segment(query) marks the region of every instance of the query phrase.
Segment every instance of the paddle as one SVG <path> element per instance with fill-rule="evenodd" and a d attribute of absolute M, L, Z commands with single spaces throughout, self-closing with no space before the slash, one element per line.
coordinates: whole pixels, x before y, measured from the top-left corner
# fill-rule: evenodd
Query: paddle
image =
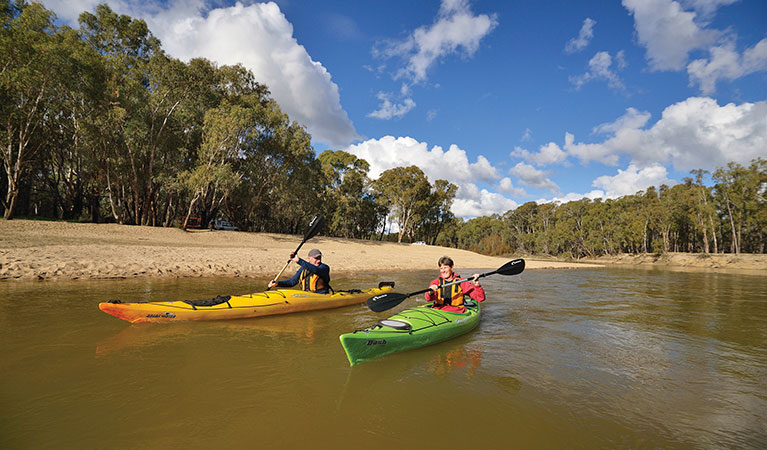
<path fill-rule="evenodd" d="M 317 235 L 324 225 L 325 221 L 323 216 L 320 214 L 318 214 L 310 221 L 308 229 L 302 241 L 293 253 L 294 255 L 297 254 L 300 249 L 306 241 Z M 273 281 L 275 281 L 279 278 L 290 263 L 292 259 L 289 259 L 280 271 L 275 277 Z M 272 288 L 267 288 L 268 290 Z"/>
<path fill-rule="evenodd" d="M 428 292 L 431 289 L 428 288 L 407 294 L 391 293 L 386 293 L 371 298 L 367 301 L 367 305 L 373 312 L 381 312 L 392 308 L 396 306 L 406 299 L 412 296 Z M 520 273 L 524 270 L 525 264 L 524 258 L 510 261 L 494 271 L 481 274 L 477 278 L 482 278 L 493 274 L 510 275 L 515 275 Z M 467 281 L 466 279 L 462 279 L 441 285 L 441 287 L 449 286 Z"/>

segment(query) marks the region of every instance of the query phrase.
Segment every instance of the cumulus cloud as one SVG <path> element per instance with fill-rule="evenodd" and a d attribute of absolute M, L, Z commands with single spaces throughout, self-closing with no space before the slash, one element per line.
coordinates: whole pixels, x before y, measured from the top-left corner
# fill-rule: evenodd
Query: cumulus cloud
<path fill-rule="evenodd" d="M 570 39 L 565 46 L 565 53 L 575 53 L 584 49 L 591 41 L 593 37 L 593 28 L 596 23 L 593 19 L 587 17 L 584 21 L 577 37 Z"/>
<path fill-rule="evenodd" d="M 565 203 L 580 200 L 585 198 L 593 200 L 598 199 L 613 199 L 628 195 L 633 195 L 640 191 L 646 190 L 651 186 L 659 187 L 664 184 L 670 187 L 678 183 L 668 178 L 667 169 L 660 164 L 656 164 L 643 168 L 630 164 L 626 170 L 617 169 L 617 174 L 613 176 L 601 176 L 592 181 L 592 186 L 600 188 L 584 193 L 571 192 L 565 195 L 556 196 L 549 199 L 537 199 L 536 203 Z"/>
<path fill-rule="evenodd" d="M 486 216 L 494 214 L 502 214 L 517 207 L 518 203 L 499 194 L 491 192 L 485 189 L 480 189 L 472 183 L 468 183 L 459 187 L 454 201 L 451 210 L 457 217 L 472 218 L 470 217 Z"/>
<path fill-rule="evenodd" d="M 455 145 L 451 145 L 446 152 L 439 146 L 433 146 L 430 150 L 427 143 L 418 141 L 410 137 L 401 137 L 385 136 L 379 139 L 371 139 L 348 147 L 345 151 L 365 160 L 370 164 L 370 170 L 368 174 L 372 179 L 378 178 L 383 171 L 396 167 L 404 167 L 412 165 L 418 166 L 432 182 L 437 179 L 445 179 L 455 183 L 465 183 L 478 180 L 491 181 L 500 178 L 496 170 L 485 157 L 480 155 L 474 163 L 470 163 L 466 152 Z"/>
<path fill-rule="evenodd" d="M 548 199 L 542 198 L 535 201 L 539 204 L 550 203 L 566 203 L 572 201 L 576 201 L 585 198 L 593 200 L 600 198 L 606 198 L 605 192 L 601 190 L 593 190 L 584 194 L 580 193 L 569 193 L 563 196 L 558 196 Z"/>
<path fill-rule="evenodd" d="M 241 64 L 253 72 L 256 80 L 268 86 L 273 97 L 293 120 L 305 125 L 315 140 L 338 146 L 348 145 L 359 137 L 348 115 L 341 105 L 338 87 L 332 80 L 330 74 L 321 63 L 313 60 L 302 45 L 293 37 L 293 28 L 276 3 L 257 3 L 246 6 L 240 3 L 227 7 L 206 10 L 206 2 L 199 0 L 149 3 L 136 0 L 112 0 L 107 2 L 116 12 L 145 20 L 153 34 L 161 40 L 164 49 L 171 55 L 182 60 L 203 57 L 222 65 Z M 93 9 L 98 2 L 85 0 L 69 2 L 49 0 L 45 4 L 61 15 L 70 15 L 75 7 L 80 12 Z"/>
<path fill-rule="evenodd" d="M 590 144 L 576 143 L 572 134 L 566 133 L 564 150 L 584 162 L 597 161 L 616 166 L 621 155 L 626 155 L 640 168 L 670 161 L 677 170 L 705 169 L 709 170 L 724 166 L 731 161 L 746 165 L 757 157 L 765 157 L 767 146 L 767 101 L 737 105 L 731 103 L 720 107 L 714 99 L 706 97 L 693 97 L 667 107 L 659 120 L 648 129 L 642 129 L 651 115 L 630 108 L 625 115 L 612 124 L 604 124 L 596 128 L 601 132 L 608 132 L 613 135 L 603 142 Z"/>
<path fill-rule="evenodd" d="M 510 173 L 519 179 L 522 184 L 554 192 L 559 190 L 557 184 L 550 180 L 547 173 L 527 164 L 520 162 L 508 171 Z"/>
<path fill-rule="evenodd" d="M 498 187 L 498 191 L 512 195 L 516 197 L 525 197 L 529 194 L 523 189 L 514 186 L 512 181 L 509 177 L 505 177 L 499 182 Z"/>
<path fill-rule="evenodd" d="M 700 15 L 702 19 L 709 19 L 720 7 L 735 3 L 741 0 L 682 0 L 683 4 L 695 10 Z"/>
<path fill-rule="evenodd" d="M 688 64 L 688 72 L 691 84 L 698 84 L 702 93 L 711 95 L 715 90 L 717 81 L 722 79 L 733 80 L 755 72 L 767 70 L 767 39 L 763 39 L 752 47 L 744 51 L 742 55 L 735 50 L 735 44 L 731 41 L 724 44 L 710 49 L 710 59 L 698 59 Z"/>
<path fill-rule="evenodd" d="M 705 27 L 718 8 L 733 3 L 738 0 L 686 0 L 679 2 L 672 0 L 623 0 L 623 6 L 634 15 L 635 27 L 639 41 L 646 49 L 646 53 L 652 70 L 665 71 L 679 71 L 686 68 L 691 85 L 698 84 L 702 93 L 708 95 L 714 93 L 718 80 L 733 80 L 760 71 L 767 71 L 767 39 L 763 39 L 753 46 L 740 53 L 735 48 L 736 35 L 730 30 L 722 31 Z M 698 58 L 688 63 L 691 53 L 698 50 L 709 53 L 707 58 Z M 683 6 L 693 9 L 689 11 L 683 10 Z"/>
<path fill-rule="evenodd" d="M 609 52 L 602 51 L 595 54 L 588 63 L 590 69 L 585 74 L 569 77 L 570 82 L 575 85 L 576 89 L 580 89 L 583 85 L 591 81 L 606 81 L 609 88 L 621 91 L 625 90 L 625 86 L 617 72 L 625 68 L 626 64 L 623 51 L 621 50 L 616 54 L 615 61 L 615 65 L 613 68 L 613 59 Z"/>
<path fill-rule="evenodd" d="M 623 196 L 636 194 L 639 190 L 646 190 L 649 186 L 654 186 L 658 187 L 663 184 L 671 186 L 677 183 L 667 178 L 667 169 L 658 163 L 641 169 L 632 163 L 625 171 L 618 169 L 618 173 L 613 176 L 600 176 L 593 181 L 592 186 L 604 189 L 606 198 L 617 198 Z"/>
<path fill-rule="evenodd" d="M 493 183 L 500 178 L 497 170 L 484 156 L 479 155 L 474 163 L 470 163 L 465 151 L 452 144 L 446 152 L 440 145 L 429 148 L 427 143 L 418 141 L 410 137 L 400 137 L 386 136 L 379 139 L 371 139 L 348 147 L 344 150 L 370 163 L 368 175 L 371 179 L 376 179 L 386 170 L 396 167 L 418 166 L 432 183 L 438 179 L 446 179 L 459 187 L 452 209 L 453 214 L 462 217 L 470 217 L 500 213 L 516 207 L 516 203 L 500 194 L 477 188 L 476 182 Z"/>
<path fill-rule="evenodd" d="M 696 12 L 684 11 L 679 2 L 672 0 L 623 0 L 622 4 L 634 17 L 636 33 L 639 41 L 645 48 L 651 69 L 660 71 L 667 70 L 678 71 L 684 69 L 687 63 L 690 51 L 700 49 L 706 49 L 717 41 L 721 33 L 717 31 L 703 28 L 696 23 Z"/>
<path fill-rule="evenodd" d="M 406 114 L 416 106 L 416 103 L 410 98 L 406 98 L 400 103 L 392 103 L 391 99 L 391 95 L 380 91 L 377 96 L 381 103 L 378 109 L 366 115 L 369 117 L 385 120 L 391 119 L 397 117 L 401 117 Z"/>
<path fill-rule="evenodd" d="M 397 72 L 397 77 L 403 77 L 417 83 L 426 80 L 428 69 L 442 57 L 453 54 L 469 57 L 473 56 L 479 47 L 479 42 L 497 26 L 498 22 L 495 15 L 474 15 L 467 0 L 443 0 L 435 22 L 431 25 L 418 28 L 404 40 L 385 43 L 383 48 L 374 48 L 374 55 L 388 58 L 397 56 L 406 59 L 405 66 Z"/>
<path fill-rule="evenodd" d="M 566 152 L 561 149 L 556 143 L 551 142 L 540 147 L 538 153 L 532 153 L 525 149 L 518 146 L 511 152 L 511 156 L 522 158 L 529 162 L 532 162 L 538 165 L 544 165 L 564 162 L 568 156 Z"/>

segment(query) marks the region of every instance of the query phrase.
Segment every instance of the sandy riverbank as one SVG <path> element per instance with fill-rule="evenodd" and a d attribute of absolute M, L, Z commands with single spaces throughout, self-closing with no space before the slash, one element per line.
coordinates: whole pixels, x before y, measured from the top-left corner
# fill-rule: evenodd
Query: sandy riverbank
<path fill-rule="evenodd" d="M 607 256 L 582 261 L 596 264 L 613 265 L 651 266 L 701 269 L 709 269 L 721 272 L 734 271 L 747 271 L 767 275 L 767 254 L 733 254 L 727 253 L 723 254 L 679 253 L 669 253 L 665 254 L 640 254 L 636 255 L 626 254 Z"/>
<path fill-rule="evenodd" d="M 56 280 L 158 277 L 273 277 L 282 269 L 289 254 L 298 246 L 303 236 L 257 233 L 200 230 L 185 232 L 179 229 L 101 224 L 87 224 L 22 220 L 0 221 L 0 280 Z M 334 274 L 435 269 L 439 256 L 448 255 L 454 259 L 459 273 L 461 268 L 482 269 L 496 269 L 511 258 L 482 256 L 472 252 L 442 247 L 332 238 L 318 236 L 305 243 L 298 255 L 304 258 L 311 248 L 320 248 Z M 567 268 L 586 267 L 590 264 L 534 260 L 526 258 L 526 269 Z M 291 264 L 284 274 L 292 274 L 296 267 Z"/>

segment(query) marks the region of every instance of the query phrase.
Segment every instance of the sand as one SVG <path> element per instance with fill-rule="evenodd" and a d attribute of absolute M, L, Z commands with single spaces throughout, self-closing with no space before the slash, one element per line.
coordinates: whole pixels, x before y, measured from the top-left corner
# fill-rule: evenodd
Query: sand
<path fill-rule="evenodd" d="M 296 249 L 304 236 L 261 233 L 198 230 L 184 231 L 180 229 L 118 225 L 17 220 L 0 220 L 0 280 L 58 280 L 166 277 L 241 277 L 272 278 L 282 269 L 290 253 Z M 329 265 L 334 274 L 345 274 L 436 269 L 438 259 L 446 254 L 456 262 L 456 269 L 496 269 L 514 257 L 490 257 L 463 250 L 434 246 L 345 239 L 316 236 L 303 245 L 298 255 L 305 259 L 309 249 L 318 248 L 323 252 L 323 261 Z M 526 257 L 526 269 L 600 267 L 600 264 L 587 264 L 556 261 L 537 261 Z M 292 262 L 281 278 L 294 273 L 296 267 Z"/>

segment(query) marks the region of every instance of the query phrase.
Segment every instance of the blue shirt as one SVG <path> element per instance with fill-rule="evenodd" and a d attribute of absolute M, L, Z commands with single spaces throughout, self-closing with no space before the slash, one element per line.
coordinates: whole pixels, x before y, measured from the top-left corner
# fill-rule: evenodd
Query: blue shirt
<path fill-rule="evenodd" d="M 313 274 L 317 275 L 324 280 L 326 286 L 330 286 L 330 274 L 329 276 L 330 269 L 328 265 L 321 263 L 318 267 L 300 258 L 299 259 L 299 263 L 300 267 L 296 273 L 291 278 L 287 280 L 277 282 L 277 287 L 292 287 L 298 284 L 302 271 L 307 270 Z M 326 294 L 329 293 L 329 289 L 321 289 L 313 292 Z"/>

